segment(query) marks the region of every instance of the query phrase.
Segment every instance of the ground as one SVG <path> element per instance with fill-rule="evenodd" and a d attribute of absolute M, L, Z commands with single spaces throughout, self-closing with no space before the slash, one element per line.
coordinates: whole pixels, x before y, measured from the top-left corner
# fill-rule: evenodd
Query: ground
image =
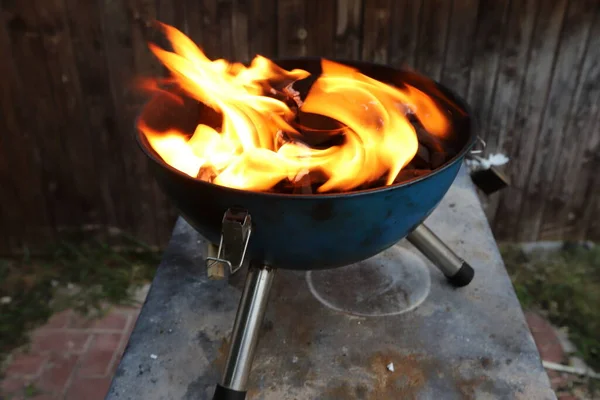
<path fill-rule="evenodd" d="M 113 307 L 103 317 L 96 319 L 83 318 L 73 310 L 67 310 L 53 315 L 45 325 L 31 332 L 31 341 L 26 347 L 13 352 L 7 361 L 4 376 L 0 383 L 0 399 L 15 400 L 25 399 L 30 400 L 103 400 L 109 388 L 111 380 L 139 313 L 139 307 Z"/>
<path fill-rule="evenodd" d="M 562 363 L 567 360 L 568 355 L 560 338 L 556 328 L 552 326 L 548 320 L 543 317 L 538 313 L 529 311 L 525 313 L 526 319 L 535 341 L 542 360 L 558 363 Z M 559 400 L 584 400 L 598 398 L 593 395 L 598 392 L 593 389 L 593 383 L 576 375 L 564 373 L 546 369 L 553 389 L 556 393 Z"/>
<path fill-rule="evenodd" d="M 114 252 L 111 247 L 90 243 L 73 247 L 59 247 L 53 259 L 42 261 L 24 260 L 0 262 L 0 354 L 0 380 L 0 400 L 92 400 L 104 398 L 136 320 L 148 286 L 143 286 L 153 274 L 158 261 L 156 252 L 126 254 Z M 526 318 L 543 360 L 558 363 L 599 365 L 597 328 L 600 322 L 597 306 L 600 294 L 600 247 L 585 247 L 569 245 L 545 256 L 512 248 L 503 248 L 503 256 L 517 293 L 526 312 Z M 599 398 L 600 382 L 565 373 L 548 370 L 550 381 L 560 400 L 578 400 Z M 96 318 L 83 318 L 81 312 L 91 312 Z M 141 285 L 143 290 L 131 291 Z M 567 339 L 576 344 L 574 348 Z"/>
<path fill-rule="evenodd" d="M 99 400 L 104 399 L 117 366 L 139 313 L 139 307 L 112 307 L 103 317 L 96 319 L 85 319 L 73 310 L 67 310 L 53 315 L 45 325 L 31 332 L 31 341 L 29 345 L 14 352 L 6 363 L 3 378 L 0 382 L 0 400 Z M 561 363 L 565 358 L 565 353 L 554 327 L 538 313 L 526 312 L 526 318 L 543 360 Z M 548 371 L 553 388 L 557 393 L 560 400 L 568 400 L 592 398 L 585 395 L 585 390 L 578 390 L 574 376 Z"/>

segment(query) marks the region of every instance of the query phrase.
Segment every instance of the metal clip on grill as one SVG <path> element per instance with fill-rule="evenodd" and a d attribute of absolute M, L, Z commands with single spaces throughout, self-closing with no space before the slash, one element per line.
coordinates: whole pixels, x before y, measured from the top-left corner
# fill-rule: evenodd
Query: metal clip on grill
<path fill-rule="evenodd" d="M 207 274 L 210 279 L 224 279 L 238 271 L 243 265 L 248 245 L 252 231 L 250 215 L 244 210 L 236 209 L 228 209 L 225 213 L 222 222 L 222 233 L 218 249 L 212 244 L 209 245 L 208 253 L 209 255 L 206 259 Z"/>

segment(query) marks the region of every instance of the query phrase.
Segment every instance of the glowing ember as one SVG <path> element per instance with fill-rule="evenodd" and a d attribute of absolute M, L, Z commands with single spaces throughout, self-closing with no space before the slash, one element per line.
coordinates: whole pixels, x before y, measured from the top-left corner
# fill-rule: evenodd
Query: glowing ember
<path fill-rule="evenodd" d="M 233 188 L 260 191 L 269 190 L 282 181 L 298 182 L 312 172 L 324 177 L 323 184 L 318 187 L 318 192 L 347 191 L 383 178 L 387 185 L 392 184 L 402 168 L 413 159 L 419 146 L 415 130 L 405 115 L 406 110 L 415 116 L 429 133 L 436 136 L 444 136 L 449 130 L 449 120 L 431 98 L 416 88 L 408 85 L 398 89 L 361 74 L 357 69 L 322 59 L 322 73 L 313 84 L 304 100 L 292 89 L 291 84 L 309 76 L 308 72 L 300 70 L 285 71 L 264 57 L 257 56 L 248 67 L 238 63 L 229 63 L 224 60 L 210 61 L 197 46 L 181 32 L 170 26 L 162 25 L 173 47 L 173 53 L 150 44 L 152 51 L 173 74 L 169 81 L 188 95 L 218 112 L 223 119 L 220 127 L 200 123 L 192 136 L 173 129 L 166 132 L 153 130 L 140 119 L 139 126 L 153 148 L 167 164 L 190 176 Z M 338 128 L 323 133 L 330 136 L 342 134 L 343 140 L 326 148 L 311 148 L 303 138 L 308 132 L 298 129 L 298 112 L 333 120 Z"/>

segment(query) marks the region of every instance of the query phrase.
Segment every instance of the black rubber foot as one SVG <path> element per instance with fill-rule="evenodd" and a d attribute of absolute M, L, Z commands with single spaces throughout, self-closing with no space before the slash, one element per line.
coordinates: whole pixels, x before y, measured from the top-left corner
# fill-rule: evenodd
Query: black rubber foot
<path fill-rule="evenodd" d="M 246 396 L 246 392 L 238 391 L 227 388 L 222 386 L 218 384 L 214 393 L 213 400 L 245 400 Z"/>
<path fill-rule="evenodd" d="M 463 261 L 461 268 L 452 276 L 447 278 L 452 285 L 456 287 L 463 287 L 469 284 L 473 280 L 474 274 L 474 270 L 468 263 Z"/>

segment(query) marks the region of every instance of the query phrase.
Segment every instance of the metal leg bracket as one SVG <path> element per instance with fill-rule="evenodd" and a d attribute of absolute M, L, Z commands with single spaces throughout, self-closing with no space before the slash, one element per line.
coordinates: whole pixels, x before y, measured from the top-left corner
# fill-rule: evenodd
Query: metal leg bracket
<path fill-rule="evenodd" d="M 474 276 L 474 270 L 469 264 L 457 255 L 433 232 L 426 225 L 422 224 L 416 228 L 407 236 L 407 240 L 431 261 L 446 277 L 453 286 L 460 287 L 468 285 L 472 280 Z"/>

